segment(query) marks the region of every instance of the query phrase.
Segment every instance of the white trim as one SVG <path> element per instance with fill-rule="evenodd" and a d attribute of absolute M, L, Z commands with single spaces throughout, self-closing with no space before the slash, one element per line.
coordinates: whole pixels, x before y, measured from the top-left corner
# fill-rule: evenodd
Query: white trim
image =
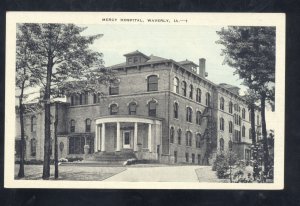
<path fill-rule="evenodd" d="M 111 105 L 116 104 L 118 109 L 119 107 L 118 103 L 117 103 L 114 101 L 110 103 L 108 107 L 110 110 Z"/>
<path fill-rule="evenodd" d="M 123 117 L 118 117 L 112 116 L 110 117 L 106 117 L 95 119 L 96 124 L 108 123 L 125 122 L 132 122 L 152 124 L 157 123 L 155 124 L 161 125 L 161 121 L 154 120 L 145 118 L 137 117 L 127 117 L 129 116 Z"/>
<path fill-rule="evenodd" d="M 147 99 L 147 104 L 148 106 L 149 102 L 153 101 L 157 104 L 158 104 L 158 100 L 154 99 L 156 98 L 152 98 L 148 100 Z"/>
<path fill-rule="evenodd" d="M 155 73 L 151 73 L 153 74 L 148 74 L 145 79 L 147 81 L 149 76 L 157 76 L 158 80 L 159 78 L 159 74 Z"/>
<path fill-rule="evenodd" d="M 131 103 L 135 103 L 137 107 L 138 105 L 138 104 L 136 100 L 132 100 L 127 103 L 127 106 L 128 108 Z"/>

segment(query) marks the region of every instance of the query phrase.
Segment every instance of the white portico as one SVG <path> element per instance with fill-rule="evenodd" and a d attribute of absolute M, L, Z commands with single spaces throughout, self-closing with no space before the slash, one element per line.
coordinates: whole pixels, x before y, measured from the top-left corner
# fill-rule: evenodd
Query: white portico
<path fill-rule="evenodd" d="M 159 149 L 159 145 L 161 145 L 161 138 L 162 134 L 161 124 L 161 120 L 156 118 L 136 116 L 134 115 L 127 116 L 115 115 L 100 117 L 95 120 L 96 124 L 95 133 L 94 148 L 95 152 L 99 151 L 104 152 L 104 151 L 111 152 L 120 151 L 126 149 L 131 149 L 134 151 L 142 150 L 151 153 L 160 153 Z"/>

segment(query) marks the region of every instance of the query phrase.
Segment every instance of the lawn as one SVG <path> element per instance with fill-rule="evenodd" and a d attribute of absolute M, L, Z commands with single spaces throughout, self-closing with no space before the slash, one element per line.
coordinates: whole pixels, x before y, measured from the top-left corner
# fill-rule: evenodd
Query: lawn
<path fill-rule="evenodd" d="M 126 170 L 126 168 L 124 167 L 100 167 L 78 166 L 67 166 L 63 165 L 65 166 L 59 166 L 59 180 L 68 180 L 91 181 L 100 181 L 110 177 Z M 21 178 L 27 180 L 41 180 L 43 167 L 42 165 L 25 165 L 25 178 Z M 52 164 L 50 167 L 50 179 L 54 180 L 54 167 Z M 15 165 L 15 179 L 18 179 L 17 175 L 19 169 L 19 165 Z"/>

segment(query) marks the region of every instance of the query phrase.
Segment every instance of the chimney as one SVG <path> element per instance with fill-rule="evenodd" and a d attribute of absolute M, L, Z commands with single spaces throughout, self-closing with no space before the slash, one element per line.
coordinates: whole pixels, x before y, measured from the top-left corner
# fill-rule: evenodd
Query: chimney
<path fill-rule="evenodd" d="M 206 71 L 205 70 L 205 65 L 206 59 L 204 58 L 200 58 L 199 61 L 199 75 L 202 77 L 206 77 L 207 75 Z"/>

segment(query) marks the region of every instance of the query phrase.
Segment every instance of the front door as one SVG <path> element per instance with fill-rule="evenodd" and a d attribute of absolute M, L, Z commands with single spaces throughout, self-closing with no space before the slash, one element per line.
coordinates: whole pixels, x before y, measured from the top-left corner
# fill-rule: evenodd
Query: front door
<path fill-rule="evenodd" d="M 130 148 L 131 138 L 131 132 L 129 131 L 124 131 L 123 134 L 123 148 Z"/>

